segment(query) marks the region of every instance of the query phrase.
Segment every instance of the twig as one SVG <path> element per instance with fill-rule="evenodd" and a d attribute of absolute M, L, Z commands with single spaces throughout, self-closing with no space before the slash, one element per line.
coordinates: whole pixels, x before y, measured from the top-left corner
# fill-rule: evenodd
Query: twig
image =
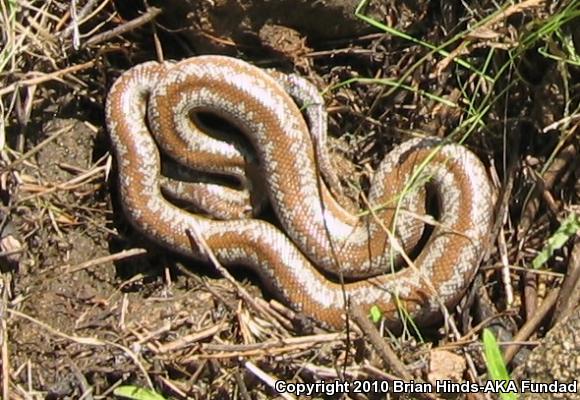
<path fill-rule="evenodd" d="M 159 328 L 154 331 L 146 331 L 146 335 L 141 334 L 134 329 L 130 329 L 130 331 L 134 336 L 139 339 L 134 343 L 139 344 L 145 344 L 149 342 L 153 339 L 164 334 L 169 332 L 173 329 L 170 321 L 164 321 L 163 325 Z"/>
<path fill-rule="evenodd" d="M 91 12 L 98 0 L 88 0 L 84 6 L 82 7 L 80 11 L 76 12 L 76 8 L 75 10 L 70 12 L 71 16 L 71 23 L 67 27 L 62 33 L 62 38 L 67 38 L 72 32 L 77 31 L 78 33 L 78 21 L 82 20 L 86 16 Z M 72 17 L 74 11 L 76 18 Z M 71 7 L 72 10 L 72 4 Z"/>
<path fill-rule="evenodd" d="M 254 375 L 268 386 L 275 390 L 275 380 L 269 375 L 252 363 L 250 361 L 242 360 L 244 367 Z M 295 397 L 287 393 L 281 392 L 283 393 L 278 393 L 281 397 L 287 400 L 296 400 Z"/>
<path fill-rule="evenodd" d="M 312 346 L 316 344 L 337 342 L 341 342 L 346 339 L 345 334 L 341 333 L 330 333 L 328 334 L 312 335 L 306 336 L 282 338 L 270 340 L 265 342 L 249 344 L 208 344 L 204 345 L 204 349 L 212 351 L 240 351 L 263 350 L 267 350 L 279 348 L 285 346 Z"/>
<path fill-rule="evenodd" d="M 135 364 L 141 371 L 145 380 L 150 388 L 154 389 L 153 384 L 145 368 L 135 353 L 128 348 L 124 346 L 110 341 L 89 337 L 71 336 L 59 331 L 46 323 L 21 312 L 12 309 L 8 309 L 8 313 L 24 319 L 43 328 L 53 335 L 72 341 L 79 344 L 99 347 L 108 345 L 119 349 L 126 353 L 131 358 Z"/>
<path fill-rule="evenodd" d="M 141 248 L 132 248 L 134 249 L 125 250 L 118 253 L 113 254 L 97 258 L 73 265 L 64 265 L 59 268 L 61 270 L 65 269 L 65 273 L 74 273 L 96 265 L 115 261 L 133 257 L 136 256 L 146 254 L 148 250 Z"/>
<path fill-rule="evenodd" d="M 512 283 L 509 266 L 508 253 L 507 246 L 504 235 L 504 230 L 502 226 L 499 235 L 497 236 L 498 242 L 498 248 L 500 255 L 501 262 L 502 266 L 501 271 L 502 281 L 505 292 L 506 300 L 506 304 L 509 308 L 513 303 L 514 297 L 512 287 Z"/>
<path fill-rule="evenodd" d="M 66 360 L 73 373 L 73 374 L 78 381 L 83 393 L 81 397 L 83 399 L 90 400 L 94 400 L 93 392 L 93 388 L 88 382 L 86 378 L 81 371 L 77 365 L 73 360 L 66 356 Z"/>
<path fill-rule="evenodd" d="M 73 126 L 74 125 L 70 124 L 58 130 L 53 134 L 49 137 L 28 151 L 16 160 L 11 163 L 4 168 L 6 170 L 12 169 L 31 157 L 37 153 L 46 146 L 64 134 L 72 131 Z"/>
<path fill-rule="evenodd" d="M 24 191 L 37 192 L 18 200 L 19 203 L 23 203 L 39 197 L 45 196 L 58 191 L 71 191 L 88 184 L 95 180 L 101 180 L 98 178 L 102 178 L 101 173 L 105 174 L 108 167 L 107 165 L 102 165 L 104 166 L 95 167 L 87 171 L 80 175 L 76 176 L 65 182 L 54 184 L 48 187 L 35 184 L 29 185 L 23 185 L 21 189 Z"/>
<path fill-rule="evenodd" d="M 158 8 L 154 7 L 150 7 L 144 14 L 111 30 L 102 33 L 91 37 L 85 44 L 85 46 L 89 46 L 97 44 L 103 42 L 108 41 L 115 37 L 119 36 L 125 33 L 133 30 L 151 21 L 161 14 L 162 10 Z"/>
<path fill-rule="evenodd" d="M 239 369 L 237 368 L 235 369 L 234 369 L 233 373 L 241 395 L 241 398 L 245 400 L 251 400 L 252 398 L 249 394 L 248 390 L 243 378 L 240 373 Z"/>
<path fill-rule="evenodd" d="M 111 395 L 114 390 L 118 387 L 125 383 L 125 378 L 124 380 L 122 377 L 101 393 L 100 394 L 100 398 L 111 398 Z"/>
<path fill-rule="evenodd" d="M 540 189 L 539 183 L 535 184 L 530 194 L 527 196 L 524 209 L 522 213 L 521 221 L 518 227 L 518 235 L 522 243 L 538 212 L 540 205 L 540 198 L 541 191 L 550 191 L 554 185 L 561 172 L 576 158 L 578 153 L 573 143 L 560 150 L 549 167 L 544 171 L 541 177 L 543 185 Z"/>
<path fill-rule="evenodd" d="M 178 388 L 176 384 L 172 382 L 168 379 L 162 376 L 158 376 L 162 383 L 167 386 L 167 387 L 178 395 L 182 398 L 189 398 L 186 392 L 185 392 L 180 388 Z"/>
<path fill-rule="evenodd" d="M 375 366 L 369 364 L 365 364 L 363 368 L 365 372 L 373 374 L 375 377 L 379 377 L 391 382 L 403 380 L 408 381 L 409 379 L 402 376 L 399 376 L 387 373 L 384 371 L 375 367 Z M 413 394 L 419 399 L 437 400 L 441 398 L 431 393 L 422 393 L 418 392 Z M 416 379 L 415 382 L 419 382 Z"/>
<path fill-rule="evenodd" d="M 92 60 L 85 63 L 74 65 L 67 68 L 50 73 L 35 77 L 16 82 L 13 83 L 1 89 L 0 90 L 0 97 L 13 92 L 21 87 L 25 87 L 29 86 L 36 85 L 49 81 L 58 79 L 62 76 L 68 74 L 73 73 L 87 69 L 92 67 L 96 64 L 97 60 Z"/>
<path fill-rule="evenodd" d="M 525 9 L 530 8 L 539 7 L 546 0 L 527 0 L 510 6 L 505 9 L 505 10 L 497 12 L 497 14 L 483 24 L 467 34 L 461 43 L 442 60 L 438 64 L 436 67 L 437 74 L 441 74 L 456 57 L 469 53 L 468 46 L 474 39 L 483 39 L 489 36 L 485 34 L 491 31 L 499 21 L 505 21 L 508 17 Z"/>
<path fill-rule="evenodd" d="M 542 129 L 542 132 L 545 133 L 549 132 L 549 131 L 557 129 L 563 125 L 569 124 L 570 123 L 576 120 L 580 119 L 580 114 L 575 114 L 568 116 L 564 117 L 557 121 L 549 125 Z M 576 125 L 577 128 L 580 125 Z"/>
<path fill-rule="evenodd" d="M 555 304 L 558 298 L 560 292 L 560 288 L 554 288 L 544 300 L 533 316 L 522 327 L 512 340 L 512 342 L 525 342 L 538 327 L 547 314 Z M 513 344 L 505 349 L 504 358 L 506 364 L 510 362 L 520 348 L 520 344 Z"/>
<path fill-rule="evenodd" d="M 350 310 L 352 319 L 356 322 L 363 332 L 382 360 L 385 367 L 391 369 L 405 380 L 409 381 L 413 379 L 413 377 L 407 370 L 404 364 L 399 359 L 390 346 L 388 342 L 384 341 L 380 334 L 372 324 L 359 305 L 353 305 Z"/>
<path fill-rule="evenodd" d="M 323 344 L 327 343 L 338 342 L 342 343 L 346 338 L 343 337 L 332 340 L 318 340 L 293 342 L 288 339 L 282 339 L 275 341 L 269 341 L 262 343 L 239 345 L 218 344 L 208 343 L 201 346 L 202 352 L 215 352 L 218 354 L 195 354 L 187 359 L 186 363 L 194 360 L 213 359 L 227 359 L 243 357 L 270 357 L 281 354 L 285 355 L 297 351 L 310 351 L 314 345 L 319 343 Z"/>
<path fill-rule="evenodd" d="M 9 389 L 10 385 L 9 381 L 10 361 L 8 346 L 8 335 L 6 317 L 5 312 L 7 308 L 7 287 L 2 275 L 0 282 L 1 288 L 0 292 L 1 297 L 0 302 L 0 335 L 2 358 L 2 393 L 3 399 L 9 399 L 10 391 Z"/>
<path fill-rule="evenodd" d="M 262 307 L 234 278 L 225 267 L 223 267 L 203 237 L 199 232 L 196 225 L 192 223 L 191 229 L 186 231 L 187 234 L 192 246 L 197 246 L 207 256 L 209 260 L 219 273 L 235 287 L 239 295 L 255 310 L 260 313 L 273 317 L 270 321 L 275 325 L 280 328 L 280 326 L 275 319 L 275 314 L 270 312 L 267 307 Z"/>
<path fill-rule="evenodd" d="M 375 211 L 363 194 L 362 199 L 365 205 L 376 221 L 387 234 L 391 244 L 396 252 L 399 253 L 407 264 L 408 268 L 413 268 L 418 274 L 438 303 L 445 322 L 452 332 L 456 340 L 460 338 L 461 335 L 453 318 L 451 318 L 447 306 L 442 302 L 430 280 L 426 278 L 422 271 L 417 268 L 414 263 L 400 245 L 391 232 L 378 217 Z M 466 351 L 464 351 L 464 355 L 467 361 L 469 367 L 468 371 L 472 379 L 479 381 L 474 362 L 470 354 Z M 477 261 L 478 266 L 480 265 L 490 248 L 490 241 L 491 237 L 488 237 L 485 244 L 483 253 Z"/>
<path fill-rule="evenodd" d="M 80 46 L 80 34 L 78 24 L 77 5 L 76 0 L 71 0 L 70 8 L 71 24 L 73 35 L 73 40 L 72 38 L 73 45 L 73 47 L 76 51 Z"/>
<path fill-rule="evenodd" d="M 164 353 L 176 350 L 190 345 L 191 344 L 215 335 L 221 331 L 224 327 L 225 323 L 223 322 L 197 332 L 193 333 L 180 337 L 172 342 L 161 345 L 158 346 L 158 353 Z"/>
<path fill-rule="evenodd" d="M 554 315 L 552 326 L 557 322 L 562 320 L 570 314 L 580 302 L 580 237 L 577 236 L 570 257 L 566 277 L 561 287 L 560 294 Z"/>
<path fill-rule="evenodd" d="M 545 270 L 541 270 L 531 269 L 511 264 L 507 266 L 510 270 L 529 273 L 529 274 L 542 275 L 547 277 L 564 278 L 565 274 L 558 272 L 551 271 Z M 504 268 L 504 265 L 500 263 L 495 264 L 490 266 L 482 267 L 481 270 L 482 272 Z"/>

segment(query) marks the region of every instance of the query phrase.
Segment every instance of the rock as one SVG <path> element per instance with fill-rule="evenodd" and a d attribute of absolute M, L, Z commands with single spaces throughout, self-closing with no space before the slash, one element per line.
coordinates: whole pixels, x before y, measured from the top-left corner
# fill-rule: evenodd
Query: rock
<path fill-rule="evenodd" d="M 569 384 L 575 382 L 578 391 L 580 388 L 577 379 L 580 375 L 580 305 L 566 318 L 553 327 L 539 346 L 534 349 L 525 363 L 516 369 L 512 375 L 517 381 L 528 380 L 534 383 L 551 383 L 557 380 L 560 383 Z M 580 393 L 575 393 L 520 393 L 520 400 L 559 399 L 580 399 Z"/>

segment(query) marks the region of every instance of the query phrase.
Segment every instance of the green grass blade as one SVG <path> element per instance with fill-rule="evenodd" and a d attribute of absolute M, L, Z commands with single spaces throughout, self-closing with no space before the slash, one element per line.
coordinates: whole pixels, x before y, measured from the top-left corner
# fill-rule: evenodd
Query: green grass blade
<path fill-rule="evenodd" d="M 484 352 L 488 373 L 491 380 L 509 382 L 510 378 L 498 344 L 492 332 L 488 329 L 484 329 L 483 334 L 483 338 Z M 517 400 L 518 398 L 517 394 L 512 392 L 500 392 L 500 398 L 503 400 Z"/>
<path fill-rule="evenodd" d="M 532 263 L 532 268 L 537 269 L 547 262 L 554 252 L 559 249 L 574 235 L 580 231 L 580 217 L 574 213 L 571 213 L 562 223 L 558 229 L 548 240 L 544 248 L 535 258 Z"/>
<path fill-rule="evenodd" d="M 167 400 L 166 398 L 160 395 L 156 392 L 152 390 L 141 388 L 134 386 L 122 386 L 115 389 L 113 393 L 116 396 L 127 398 L 134 400 Z"/>

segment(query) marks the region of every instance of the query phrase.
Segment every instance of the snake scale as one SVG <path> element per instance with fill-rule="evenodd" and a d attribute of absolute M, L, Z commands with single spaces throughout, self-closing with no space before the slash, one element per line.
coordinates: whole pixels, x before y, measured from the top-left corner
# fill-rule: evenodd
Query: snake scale
<path fill-rule="evenodd" d="M 354 216 L 340 206 L 319 176 L 318 164 L 325 164 L 324 132 L 313 135 L 293 98 L 300 98 L 282 74 L 270 73 L 237 59 L 221 56 L 198 56 L 174 64 L 150 62 L 129 69 L 114 83 L 107 98 L 106 119 L 117 164 L 121 204 L 131 224 L 150 239 L 171 250 L 201 260 L 206 259 L 202 251 L 191 244 L 187 231 L 199 232 L 221 263 L 229 267 L 245 266 L 255 271 L 268 288 L 293 308 L 330 328 L 344 327 L 345 299 L 368 310 L 373 306 L 379 307 L 388 326 L 397 327 L 401 322 L 401 309 L 418 324 L 432 324 L 441 313 L 441 304 L 451 308 L 459 301 L 474 276 L 492 221 L 492 188 L 481 161 L 464 147 L 433 138 L 412 139 L 395 148 L 380 164 L 373 178 L 368 198 L 372 212 Z M 161 188 L 170 185 L 161 173 L 160 150 L 195 170 L 237 175 L 242 174 L 248 157 L 255 157 L 269 199 L 283 230 L 264 220 L 253 218 L 216 218 L 187 211 L 166 199 Z M 399 244 L 406 248 L 422 234 L 415 215 L 423 210 L 421 190 L 407 190 L 411 195 L 399 195 L 422 177 L 439 202 L 438 219 L 424 247 L 407 269 L 391 270 L 392 250 L 389 229 L 393 228 Z M 219 143 L 214 135 L 203 134 L 192 116 L 199 112 L 215 114 L 239 130 L 253 149 L 253 156 L 246 155 L 235 140 Z M 205 190 L 197 199 L 213 198 L 211 208 L 229 204 L 212 184 L 187 184 L 191 190 Z M 343 285 L 328 275 L 349 277 Z M 310 125 L 321 113 L 306 116 Z M 332 180 L 332 173 L 324 174 L 325 181 Z"/>

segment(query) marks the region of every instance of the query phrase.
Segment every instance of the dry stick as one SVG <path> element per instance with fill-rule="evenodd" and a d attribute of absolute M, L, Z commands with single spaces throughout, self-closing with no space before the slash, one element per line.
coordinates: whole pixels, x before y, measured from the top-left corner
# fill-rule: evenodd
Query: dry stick
<path fill-rule="evenodd" d="M 219 352 L 243 352 L 261 350 L 267 352 L 278 349 L 291 347 L 293 348 L 312 347 L 318 344 L 326 344 L 336 342 L 342 342 L 346 339 L 344 333 L 331 333 L 325 334 L 283 338 L 269 340 L 264 342 L 248 344 L 214 344 L 210 343 L 204 344 L 204 350 Z"/>
<path fill-rule="evenodd" d="M 111 40 L 113 38 L 121 35 L 125 33 L 133 30 L 151 21 L 157 17 L 163 11 L 160 9 L 155 7 L 151 7 L 141 16 L 123 24 L 113 29 L 91 37 L 91 38 L 86 41 L 85 46 L 89 46 L 97 44 L 102 42 Z"/>
<path fill-rule="evenodd" d="M 67 28 L 62 32 L 61 37 L 66 39 L 73 31 L 78 30 L 78 22 L 85 18 L 92 10 L 95 6 L 98 0 L 88 0 L 86 4 L 82 7 L 80 11 L 76 12 L 76 18 L 72 18 L 71 22 Z"/>
<path fill-rule="evenodd" d="M 408 372 L 405 365 L 400 360 L 387 342 L 383 340 L 383 338 L 366 316 L 361 307 L 357 305 L 352 305 L 350 309 L 351 318 L 357 323 L 371 344 L 376 350 L 383 362 L 385 367 L 393 370 L 398 375 L 406 381 L 414 380 L 421 383 L 421 380 L 415 380 L 413 376 Z M 438 399 L 438 397 L 428 393 L 416 393 L 417 398 L 421 399 L 430 400 Z"/>
<path fill-rule="evenodd" d="M 0 340 L 2 343 L 2 391 L 3 399 L 9 399 L 9 385 L 10 385 L 9 381 L 10 359 L 8 352 L 8 332 L 5 312 L 8 301 L 7 297 L 8 293 L 3 278 L 1 282 L 2 286 L 1 291 L 2 297 L 0 301 Z"/>
<path fill-rule="evenodd" d="M 293 321 L 299 319 L 298 313 L 291 309 L 287 306 L 274 299 L 268 300 L 268 304 L 272 311 L 282 316 L 289 321 Z M 291 328 L 290 324 L 288 328 Z"/>
<path fill-rule="evenodd" d="M 562 320 L 570 314 L 580 302 L 580 237 L 577 236 L 571 253 L 566 277 L 561 287 L 560 295 L 558 301 L 554 314 L 553 320 L 553 325 L 557 322 Z"/>
<path fill-rule="evenodd" d="M 160 41 L 159 38 L 157 30 L 157 26 L 153 23 L 151 25 L 152 35 L 158 62 L 165 62 L 164 58 L 163 49 Z M 150 8 L 149 2 L 146 0 L 144 0 L 144 4 L 147 10 Z"/>
<path fill-rule="evenodd" d="M 158 376 L 157 378 L 166 386 L 177 395 L 181 398 L 184 399 L 188 399 L 192 397 L 187 397 L 187 393 L 185 393 L 182 389 L 178 388 L 176 384 L 169 380 L 169 379 L 162 376 Z M 158 397 L 161 399 L 165 399 L 165 397 Z"/>
<path fill-rule="evenodd" d="M 527 0 L 520 3 L 509 6 L 504 10 L 499 12 L 492 18 L 485 23 L 466 35 L 461 43 L 442 60 L 437 64 L 436 68 L 437 74 L 441 74 L 447 67 L 453 59 L 462 54 L 466 54 L 469 52 L 468 45 L 475 39 L 486 38 L 485 32 L 494 29 L 496 24 L 507 19 L 508 17 L 525 9 L 539 7 L 546 0 Z"/>
<path fill-rule="evenodd" d="M 509 267 L 508 253 L 504 235 L 504 226 L 508 219 L 508 215 L 510 199 L 513 189 L 515 176 L 515 172 L 517 165 L 517 150 L 519 147 L 520 135 L 516 135 L 514 144 L 511 148 L 508 156 L 508 161 L 505 184 L 501 184 L 495 165 L 491 168 L 493 179 L 498 187 L 501 187 L 501 191 L 500 196 L 496 205 L 495 221 L 492 227 L 488 243 L 491 243 L 493 238 L 497 238 L 498 245 L 502 267 L 501 269 L 502 283 L 508 301 L 505 303 L 512 304 L 514 295 L 513 296 L 512 282 Z M 491 245 L 486 248 L 483 259 L 487 259 L 488 255 L 491 250 Z"/>
<path fill-rule="evenodd" d="M 513 271 L 531 273 L 529 274 L 542 275 L 547 277 L 562 278 L 566 277 L 564 273 L 555 272 L 546 270 L 539 270 L 531 269 L 515 265 L 508 264 L 508 268 Z M 496 264 L 489 266 L 481 268 L 482 272 L 495 270 L 504 268 L 504 265 L 500 263 L 496 263 Z"/>
<path fill-rule="evenodd" d="M 249 393 L 246 385 L 241 374 L 240 373 L 239 368 L 235 368 L 233 372 L 236 382 L 238 386 L 238 389 L 241 395 L 241 398 L 245 400 L 250 400 L 252 399 Z"/>
<path fill-rule="evenodd" d="M 27 89 L 26 94 L 17 93 L 17 99 L 15 107 L 18 120 L 19 124 L 24 128 L 28 126 L 28 125 L 33 107 L 36 89 L 37 89 L 37 85 L 32 85 L 25 88 Z"/>
<path fill-rule="evenodd" d="M 328 366 L 324 366 L 317 364 L 313 364 L 311 359 L 303 362 L 300 362 L 299 366 L 301 371 L 305 371 L 311 375 L 308 376 L 320 376 L 324 378 L 332 378 L 339 379 L 342 381 L 349 380 L 347 379 L 353 380 L 359 378 L 363 376 L 361 372 L 364 372 L 364 366 L 353 366 L 345 368 L 344 373 L 339 375 L 337 370 L 336 365 Z M 365 365 L 369 365 L 367 360 Z"/>
<path fill-rule="evenodd" d="M 185 276 L 195 280 L 206 288 L 210 293 L 212 295 L 219 301 L 227 308 L 234 313 L 236 311 L 234 307 L 227 302 L 218 292 L 199 277 L 183 266 L 180 263 L 175 264 L 175 268 Z"/>
<path fill-rule="evenodd" d="M 101 393 L 100 394 L 100 398 L 111 398 L 111 393 L 117 388 L 122 385 L 126 383 L 124 378 L 122 377 L 115 382 Z"/>
<path fill-rule="evenodd" d="M 502 282 L 504 287 L 506 299 L 506 304 L 508 308 L 513 304 L 514 298 L 512 287 L 512 283 L 510 271 L 509 266 L 508 251 L 507 246 L 505 239 L 503 225 L 500 229 L 500 233 L 497 237 L 498 249 L 500 254 L 500 258 L 502 266 L 501 271 L 502 278 Z"/>
<path fill-rule="evenodd" d="M 269 375 L 262 370 L 254 364 L 252 362 L 241 359 L 240 361 L 243 363 L 244 367 L 260 380 L 270 387 L 275 390 L 275 380 Z M 278 395 L 287 400 L 296 400 L 296 398 L 288 393 L 283 392 Z"/>
<path fill-rule="evenodd" d="M 52 193 L 60 191 L 71 191 L 88 184 L 99 178 L 98 174 L 102 172 L 106 173 L 108 166 L 104 165 L 105 166 L 95 167 L 80 175 L 76 176 L 65 182 L 53 184 L 51 187 L 41 186 L 39 189 L 37 185 L 33 186 L 35 190 L 28 190 L 31 191 L 35 191 L 37 192 L 19 199 L 18 203 L 23 203 L 39 197 L 46 196 Z"/>
<path fill-rule="evenodd" d="M 308 352 L 312 350 L 312 346 L 306 344 L 292 345 L 268 349 L 262 349 L 227 352 L 223 352 L 221 349 L 227 345 L 224 345 L 201 344 L 202 353 L 198 355 L 194 355 L 185 361 L 189 362 L 195 360 L 213 359 L 217 360 L 244 357 L 254 358 L 257 357 L 273 357 L 278 355 L 282 355 L 286 357 L 290 354 L 297 352 Z M 217 347 L 218 353 L 208 353 L 215 350 Z"/>
<path fill-rule="evenodd" d="M 178 338 L 174 341 L 157 346 L 157 353 L 164 353 L 177 350 L 190 345 L 194 343 L 207 338 L 212 337 L 218 333 L 223 329 L 226 324 L 222 320 L 222 322 L 200 331 L 189 334 Z"/>
<path fill-rule="evenodd" d="M 363 364 L 361 368 L 361 372 L 363 372 L 374 377 L 381 379 L 387 380 L 392 382 L 401 380 L 401 377 L 387 372 L 367 362 L 367 363 Z"/>
<path fill-rule="evenodd" d="M 477 341 L 479 339 L 468 339 L 471 337 L 477 337 L 478 333 L 491 324 L 494 320 L 498 320 L 508 314 L 505 312 L 490 316 L 489 316 L 482 320 L 477 325 L 473 327 L 461 338 L 455 342 L 448 345 L 439 346 L 438 348 L 448 348 L 452 349 L 456 346 L 464 344 L 471 344 Z"/>
<path fill-rule="evenodd" d="M 79 174 L 66 181 L 46 185 L 50 187 L 42 186 L 44 183 L 33 183 L 33 189 L 28 191 L 36 191 L 43 195 L 47 193 L 51 193 L 56 190 L 73 190 L 88 184 L 92 181 L 101 177 L 96 175 L 102 172 L 105 175 L 109 166 L 105 164 L 100 166 L 96 164 L 95 165 L 85 170 L 77 170 L 72 172 Z M 62 165 L 58 165 L 62 169 L 64 169 Z"/>
<path fill-rule="evenodd" d="M 549 131 L 558 129 L 563 125 L 569 124 L 576 121 L 580 119 L 580 114 L 576 114 L 568 116 L 567 116 L 549 125 L 542 129 L 542 132 L 545 133 L 549 132 Z"/>
<path fill-rule="evenodd" d="M 78 366 L 73 360 L 68 357 L 65 358 L 67 364 L 68 364 L 73 373 L 73 375 L 77 380 L 79 385 L 82 392 L 81 398 L 84 400 L 94 400 L 93 392 L 93 388 L 88 382 L 86 378 L 81 371 Z"/>
<path fill-rule="evenodd" d="M 15 82 L 1 89 L 0 90 L 0 96 L 2 96 L 13 92 L 17 89 L 21 87 L 26 87 L 43 83 L 49 81 L 57 79 L 66 74 L 72 73 L 84 70 L 92 67 L 96 64 L 96 60 L 92 60 L 85 63 L 76 65 L 46 74 L 41 74 L 41 76 L 36 77 L 22 80 L 22 81 Z"/>
<path fill-rule="evenodd" d="M 291 318 L 287 317 L 287 314 L 280 313 L 274 308 L 270 309 L 271 305 L 259 298 L 254 299 L 254 301 L 258 302 L 261 311 L 267 313 L 276 319 L 270 321 L 278 328 L 282 328 L 286 330 L 292 330 Z M 193 279 L 200 281 L 209 292 L 213 296 L 231 311 L 237 314 L 237 309 L 228 303 L 225 298 L 210 285 L 208 285 L 206 281 L 202 280 L 196 275 L 186 268 L 179 264 L 174 266 L 184 275 Z M 283 318 L 288 318 L 287 320 Z"/>
<path fill-rule="evenodd" d="M 80 44 L 80 32 L 78 27 L 77 10 L 77 5 L 76 0 L 71 0 L 70 7 L 70 14 L 72 22 L 71 23 L 73 35 L 73 39 L 72 40 L 73 44 L 73 48 L 78 51 Z"/>
<path fill-rule="evenodd" d="M 172 325 L 170 321 L 165 321 L 162 326 L 154 331 L 150 331 L 144 328 L 142 329 L 146 334 L 142 334 L 135 329 L 129 329 L 129 332 L 135 336 L 138 340 L 134 343 L 139 344 L 146 344 L 155 338 L 171 331 L 172 331 Z M 155 348 L 158 349 L 158 347 Z"/>
<path fill-rule="evenodd" d="M 520 342 L 525 342 L 536 330 L 544 318 L 556 303 L 560 292 L 560 288 L 554 288 L 544 300 L 533 316 L 526 322 L 515 336 L 512 341 L 516 342 L 505 349 L 504 358 L 506 364 L 510 362 L 521 346 Z"/>
<path fill-rule="evenodd" d="M 543 184 L 543 189 L 548 191 L 552 189 L 561 171 L 574 160 L 577 155 L 577 151 L 573 143 L 561 149 L 555 157 L 551 166 L 542 174 Z M 539 209 L 540 203 L 539 195 L 541 194 L 537 183 L 531 195 L 531 196 L 528 200 L 522 213 L 521 221 L 517 231 L 521 239 L 526 235 Z"/>
<path fill-rule="evenodd" d="M 65 273 L 72 273 L 80 271 L 96 265 L 115 261 L 140 255 L 147 253 L 147 250 L 142 248 L 132 248 L 134 249 L 124 250 L 120 252 L 106 256 L 101 257 L 86 261 L 78 264 L 72 265 L 67 264 L 60 267 L 59 270 L 65 270 Z"/>
<path fill-rule="evenodd" d="M 367 199 L 363 193 L 362 198 L 365 205 L 375 220 L 387 235 L 391 244 L 396 252 L 400 254 L 403 259 L 407 264 L 409 268 L 413 268 L 417 273 L 430 291 L 439 305 L 444 318 L 453 332 L 456 338 L 461 337 L 456 325 L 452 318 L 450 318 L 450 313 L 446 306 L 439 297 L 435 288 L 429 279 L 426 278 L 422 271 L 418 268 L 416 266 L 405 251 L 400 245 L 392 233 L 378 217 L 376 213 L 376 209 L 371 206 Z"/>
<path fill-rule="evenodd" d="M 404 250 L 400 247 L 390 231 L 378 217 L 374 209 L 363 194 L 362 198 L 365 205 L 377 222 L 387 234 L 392 245 L 398 253 L 400 253 L 406 263 L 408 264 L 409 268 L 412 268 L 419 272 L 419 271 L 413 262 L 408 256 Z M 420 273 L 421 277 L 434 296 L 440 307 L 444 319 L 453 333 L 456 339 L 460 339 L 461 335 L 454 321 L 450 316 L 449 311 L 437 295 L 437 292 L 431 282 Z M 469 373 L 472 379 L 479 382 L 474 362 L 470 354 L 465 351 L 464 355 L 469 366 Z M 491 247 L 489 237 L 486 246 L 486 250 L 477 262 L 480 264 Z M 473 394 L 477 397 L 483 397 L 478 394 Z"/>
<path fill-rule="evenodd" d="M 278 355 L 282 355 L 287 358 L 291 354 L 297 352 L 311 351 L 314 345 L 337 342 L 344 343 L 344 337 L 338 337 L 333 340 L 320 340 L 314 339 L 309 342 L 305 341 L 301 342 L 292 342 L 293 339 L 303 339 L 299 337 L 297 338 L 288 338 L 277 341 L 269 341 L 262 344 L 261 343 L 242 345 L 228 344 L 219 344 L 205 343 L 201 345 L 200 352 L 190 356 L 183 361 L 186 363 L 202 360 L 221 359 L 228 359 L 244 357 L 250 358 L 263 357 L 274 357 Z"/>
<path fill-rule="evenodd" d="M 175 384 L 167 378 L 166 378 L 162 376 L 158 376 L 158 379 L 172 391 L 182 398 L 189 398 L 186 393 Z M 162 398 L 165 399 L 165 397 Z"/>
<path fill-rule="evenodd" d="M 29 122 L 34 102 L 35 94 L 37 89 L 37 85 L 32 85 L 25 88 L 21 91 L 17 91 L 12 94 L 11 105 L 9 106 L 9 110 L 15 110 L 17 119 L 20 125 L 20 129 L 16 135 L 14 148 L 19 152 L 22 153 L 26 142 L 27 132 L 29 128 Z"/>
<path fill-rule="evenodd" d="M 135 353 L 125 346 L 109 341 L 90 337 L 72 336 L 64 333 L 54 328 L 48 324 L 32 317 L 26 314 L 12 309 L 8 309 L 9 313 L 33 323 L 41 327 L 53 335 L 68 340 L 72 341 L 78 344 L 99 347 L 108 345 L 119 349 L 128 355 L 143 374 L 145 380 L 150 388 L 154 389 L 153 384 L 145 368 Z"/>
<path fill-rule="evenodd" d="M 396 374 L 409 382 L 413 377 L 407 370 L 404 364 L 399 359 L 388 343 L 382 337 L 364 313 L 360 306 L 354 304 L 351 308 L 351 317 L 359 326 L 367 338 L 378 353 L 383 361 L 385 367 L 392 369 Z"/>
<path fill-rule="evenodd" d="M 72 131 L 72 124 L 60 129 L 43 141 L 24 154 L 19 158 L 5 167 L 5 170 L 10 170 L 17 166 L 34 155 L 50 143 L 54 141 L 65 133 L 68 133 Z"/>
<path fill-rule="evenodd" d="M 196 224 L 192 224 L 190 229 L 186 230 L 186 233 L 190 241 L 192 247 L 196 246 L 207 256 L 209 260 L 219 273 L 235 287 L 238 293 L 252 308 L 259 313 L 262 313 L 271 317 L 270 322 L 279 328 L 282 326 L 276 321 L 276 315 L 267 308 L 260 305 L 234 278 L 225 267 L 223 267 L 217 258 L 214 253 L 198 230 Z"/>
<path fill-rule="evenodd" d="M 549 192 L 554 186 L 558 177 L 562 175 L 561 172 L 573 161 L 577 154 L 577 151 L 573 143 L 561 149 L 558 153 L 549 168 L 544 172 L 532 189 L 524 209 L 521 215 L 520 223 L 517 230 L 517 234 L 520 240 L 518 250 L 520 250 L 525 242 L 525 238 L 538 212 L 541 203 L 540 194 L 544 198 L 548 197 L 542 194 Z M 524 273 L 522 276 L 525 283 L 524 290 L 524 302 L 526 315 L 527 319 L 536 314 L 537 291 L 536 289 L 537 283 L 535 277 L 528 273 Z M 516 263 L 518 263 L 522 252 L 518 252 Z"/>

